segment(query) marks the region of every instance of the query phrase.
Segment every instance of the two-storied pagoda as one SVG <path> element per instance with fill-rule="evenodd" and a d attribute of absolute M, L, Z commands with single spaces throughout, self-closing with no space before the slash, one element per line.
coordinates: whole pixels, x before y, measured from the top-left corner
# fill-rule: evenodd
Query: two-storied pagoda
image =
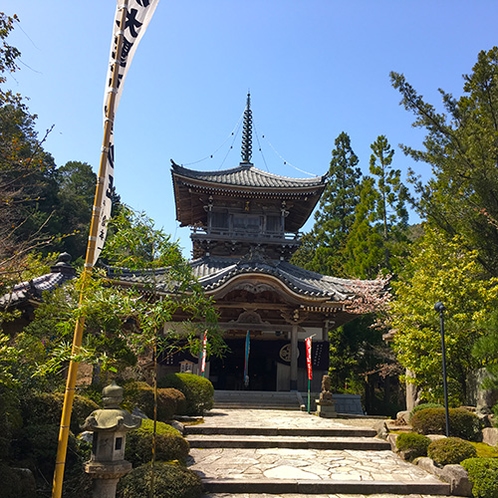
<path fill-rule="evenodd" d="M 358 316 L 347 308 L 359 293 L 358 281 L 335 278 L 304 270 L 289 263 L 289 259 L 300 244 L 299 231 L 312 213 L 326 185 L 326 176 L 304 179 L 289 178 L 268 173 L 255 168 L 251 162 L 252 150 L 252 119 L 249 94 L 244 116 L 241 163 L 233 169 L 207 172 L 190 170 L 171 161 L 177 218 L 181 225 L 192 227 L 193 259 L 191 264 L 205 291 L 215 301 L 225 339 L 230 349 L 224 359 L 211 359 L 207 373 L 215 388 L 228 390 L 241 389 L 281 391 L 306 389 L 306 373 L 304 339 L 313 335 L 313 362 L 317 391 L 322 374 L 328 371 L 328 331 Z M 379 290 L 376 283 L 363 282 L 361 288 L 366 289 L 371 283 L 372 293 Z M 244 374 L 244 364 L 248 354 L 248 335 L 250 339 L 249 363 Z"/>

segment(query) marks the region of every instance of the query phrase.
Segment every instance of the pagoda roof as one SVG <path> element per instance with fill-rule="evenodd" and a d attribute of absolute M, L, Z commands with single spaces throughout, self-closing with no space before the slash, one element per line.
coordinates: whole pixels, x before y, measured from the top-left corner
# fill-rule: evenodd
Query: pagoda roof
<path fill-rule="evenodd" d="M 297 189 L 300 191 L 304 189 L 314 189 L 325 184 L 326 175 L 309 178 L 295 178 L 278 175 L 263 171 L 257 168 L 251 163 L 246 163 L 242 162 L 239 166 L 228 170 L 212 171 L 198 171 L 189 169 L 173 163 L 172 168 L 173 173 L 189 179 L 194 180 L 212 183 L 214 188 L 215 184 L 223 188 L 232 187 L 236 188 L 245 187 L 264 189 L 281 190 Z"/>
<path fill-rule="evenodd" d="M 193 225 L 206 220 L 205 205 L 208 201 L 208 196 L 235 197 L 241 197 L 245 199 L 270 199 L 284 201 L 299 201 L 299 208 L 290 211 L 287 222 L 289 231 L 298 231 L 309 217 L 320 197 L 326 185 L 326 175 L 309 178 L 294 178 L 272 174 L 259 169 L 249 162 L 242 162 L 238 167 L 226 170 L 214 171 L 198 171 L 189 169 L 172 162 L 172 175 L 175 195 L 177 219 L 182 226 Z M 203 193 L 207 198 L 200 197 Z"/>

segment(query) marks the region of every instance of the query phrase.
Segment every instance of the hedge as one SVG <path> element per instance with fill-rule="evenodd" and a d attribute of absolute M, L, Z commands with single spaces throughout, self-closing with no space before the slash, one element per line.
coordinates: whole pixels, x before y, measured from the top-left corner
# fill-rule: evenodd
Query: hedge
<path fill-rule="evenodd" d="M 481 423 L 479 419 L 474 413 L 462 408 L 449 409 L 450 432 L 450 436 L 459 437 L 471 441 L 476 441 L 480 440 L 482 436 L 481 429 Z M 410 421 L 414 431 L 423 434 L 445 434 L 446 426 L 445 408 L 427 408 L 419 411 L 414 414 Z"/>
<path fill-rule="evenodd" d="M 468 471 L 469 479 L 473 486 L 472 491 L 474 498 L 498 498 L 498 459 L 494 458 L 471 458 L 461 462 L 462 467 Z"/>
<path fill-rule="evenodd" d="M 162 422 L 157 422 L 156 427 L 156 461 L 166 461 L 177 460 L 181 462 L 185 462 L 189 452 L 190 447 L 186 439 L 182 436 L 180 432 L 167 424 Z M 129 461 L 135 466 L 141 465 L 150 462 L 152 455 L 153 427 L 153 421 L 148 419 L 144 419 L 140 428 L 130 431 L 127 435 L 125 454 L 125 459 Z"/>
<path fill-rule="evenodd" d="M 214 404 L 214 388 L 211 382 L 206 378 L 190 373 L 178 373 L 166 375 L 158 380 L 158 385 L 162 387 L 170 387 L 178 389 L 185 395 L 186 401 L 186 405 L 184 411 L 178 413 L 182 415 L 203 415 L 205 411 L 210 410 Z"/>
<path fill-rule="evenodd" d="M 194 472 L 187 469 L 180 465 L 172 463 L 159 462 L 154 465 L 154 498 L 199 498 L 202 494 L 202 486 L 200 478 Z M 152 465 L 146 464 L 134 469 L 127 475 L 121 479 L 118 485 L 117 498 L 149 498 Z"/>

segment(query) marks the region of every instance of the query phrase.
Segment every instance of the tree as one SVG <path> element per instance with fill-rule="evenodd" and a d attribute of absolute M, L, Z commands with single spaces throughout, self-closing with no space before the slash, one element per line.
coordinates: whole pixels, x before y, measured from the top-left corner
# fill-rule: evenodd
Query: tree
<path fill-rule="evenodd" d="M 86 251 L 89 227 L 91 219 L 96 182 L 96 175 L 89 164 L 76 161 L 71 161 L 56 170 L 56 178 L 58 186 L 58 196 L 56 221 L 58 234 L 61 238 L 60 243 L 55 246 L 58 250 L 68 252 L 74 259 L 84 256 Z"/>
<path fill-rule="evenodd" d="M 43 150 L 43 140 L 39 140 L 34 127 L 36 116 L 30 113 L 21 96 L 5 89 L 6 74 L 18 70 L 17 62 L 20 52 L 6 42 L 17 18 L 0 13 L 0 196 L 0 271 L 5 272 L 18 265 L 23 256 L 31 250 L 48 244 L 52 238 L 46 227 L 51 221 L 56 200 L 57 190 L 54 177 L 55 165 L 52 157 Z"/>
<path fill-rule="evenodd" d="M 348 277 L 361 278 L 375 278 L 381 271 L 385 263 L 385 243 L 378 225 L 375 222 L 375 212 L 376 202 L 379 197 L 378 193 L 375 189 L 373 177 L 364 177 L 361 185 L 359 202 L 356 207 L 355 212 L 355 218 L 350 230 L 346 237 L 344 253 L 345 256 L 343 266 L 344 272 Z"/>
<path fill-rule="evenodd" d="M 391 305 L 391 326 L 395 333 L 393 346 L 401 365 L 415 374 L 413 381 L 420 389 L 424 400 L 431 401 L 441 401 L 443 397 L 441 377 L 442 371 L 439 316 L 434 310 L 434 304 L 439 300 L 446 306 L 445 327 L 448 381 L 450 397 L 454 404 L 465 402 L 467 389 L 466 381 L 469 374 L 478 364 L 472 355 L 472 346 L 478 338 L 484 335 L 486 317 L 497 306 L 498 282 L 496 278 L 489 279 L 478 259 L 477 250 L 469 251 L 463 238 L 459 236 L 449 237 L 444 231 L 425 225 L 425 235 L 414 244 L 412 256 L 399 280 L 393 283 L 396 298 Z"/>
<path fill-rule="evenodd" d="M 312 231 L 303 237 L 303 249 L 297 251 L 293 258 L 293 262 L 307 269 L 334 276 L 345 276 L 343 267 L 344 261 L 344 249 L 347 236 L 355 218 L 355 208 L 359 201 L 359 182 L 362 173 L 357 166 L 359 161 L 351 146 L 350 137 L 343 131 L 336 139 L 328 174 L 328 182 L 319 204 L 319 208 L 315 215 L 315 222 Z"/>
<path fill-rule="evenodd" d="M 178 244 L 170 242 L 170 237 L 161 230 L 155 229 L 153 221 L 142 213 L 136 213 L 126 206 L 122 206 L 117 216 L 110 221 L 108 236 L 102 255 L 115 271 L 95 271 L 88 281 L 82 306 L 78 307 L 79 279 L 44 296 L 44 300 L 35 311 L 35 319 L 17 339 L 19 348 L 28 347 L 40 350 L 37 370 L 40 380 L 63 380 L 61 375 L 71 357 L 71 340 L 77 315 L 81 313 L 85 315 L 85 332 L 78 360 L 97 366 L 94 370 L 100 376 L 106 371 L 119 371 L 136 363 L 138 355 L 152 350 L 174 352 L 184 348 L 199 353 L 201 332 L 208 330 L 209 354 L 221 354 L 225 346 L 217 327 L 217 318 L 212 301 L 205 297 L 202 289 L 193 276 L 191 267 L 181 254 Z M 128 286 L 120 284 L 120 270 L 133 270 L 143 276 L 139 285 Z"/>
<path fill-rule="evenodd" d="M 401 169 L 392 169 L 392 163 L 394 152 L 387 139 L 384 135 L 380 135 L 371 146 L 372 152 L 370 159 L 370 172 L 376 181 L 376 188 L 378 195 L 375 212 L 375 217 L 381 224 L 385 258 L 384 267 L 391 272 L 395 269 L 399 269 L 399 265 L 393 264 L 392 258 L 396 255 L 401 256 L 405 251 L 398 246 L 407 246 L 408 212 L 406 205 L 409 198 L 408 190 L 401 180 Z"/>
<path fill-rule="evenodd" d="M 422 150 L 417 150 L 408 146 L 403 146 L 403 151 L 417 161 L 424 161 L 432 166 L 433 178 L 425 184 L 411 171 L 411 178 L 419 195 L 418 208 L 421 214 L 450 236 L 461 235 L 468 247 L 478 251 L 478 258 L 490 275 L 498 275 L 498 59 L 498 48 L 494 47 L 488 51 L 481 51 L 470 75 L 464 75 L 463 95 L 458 99 L 440 89 L 445 113 L 441 113 L 425 101 L 406 80 L 402 74 L 391 72 L 392 85 L 402 94 L 401 104 L 415 115 L 414 126 L 424 129 L 426 133 Z"/>

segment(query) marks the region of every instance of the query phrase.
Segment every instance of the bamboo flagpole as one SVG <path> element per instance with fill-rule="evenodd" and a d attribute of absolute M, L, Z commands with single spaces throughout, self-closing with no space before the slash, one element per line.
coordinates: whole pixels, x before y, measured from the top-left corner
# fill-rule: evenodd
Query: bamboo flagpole
<path fill-rule="evenodd" d="M 107 222 L 110 216 L 112 204 L 111 198 L 114 174 L 114 153 L 113 130 L 114 119 L 125 76 L 137 46 L 154 12 L 159 0 L 118 0 L 111 49 L 110 63 L 106 85 L 106 95 L 104 109 L 104 127 L 103 140 L 86 254 L 78 306 L 80 312 L 77 318 L 73 338 L 72 351 L 66 383 L 66 387 L 59 431 L 58 444 L 52 490 L 52 498 L 61 498 L 71 416 L 74 398 L 78 366 L 76 359 L 81 347 L 85 322 L 85 315 L 83 309 L 86 287 L 94 266 L 103 247 L 107 230 Z"/>

